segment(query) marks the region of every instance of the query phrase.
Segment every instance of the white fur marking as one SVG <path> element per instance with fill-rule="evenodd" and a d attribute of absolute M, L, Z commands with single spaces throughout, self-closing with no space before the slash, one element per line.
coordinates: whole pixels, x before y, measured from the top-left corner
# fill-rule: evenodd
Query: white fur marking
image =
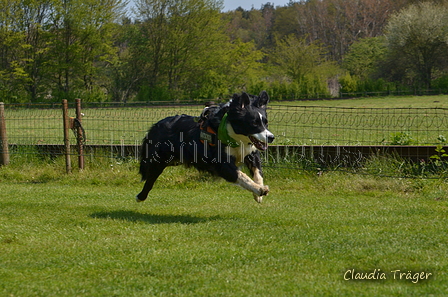
<path fill-rule="evenodd" d="M 264 128 L 263 117 L 262 115 L 259 111 L 258 113 L 260 117 L 261 122 Z"/>
<path fill-rule="evenodd" d="M 266 186 L 257 184 L 244 173 L 242 171 L 238 170 L 238 178 L 236 184 L 254 193 L 254 198 L 258 201 L 255 197 L 266 195 L 269 191 L 268 187 Z"/>
<path fill-rule="evenodd" d="M 261 113 L 259 112 L 258 111 L 262 125 L 265 130 L 259 133 L 251 135 L 252 136 L 258 140 L 265 143 L 268 143 L 269 136 L 270 137 L 272 138 L 274 136 L 266 127 L 263 122 L 263 117 Z"/>
<path fill-rule="evenodd" d="M 253 167 L 253 178 L 254 182 L 262 186 L 263 186 L 263 177 L 262 177 L 259 169 L 255 167 L 254 169 Z M 253 196 L 256 202 L 261 203 L 263 199 L 263 196 L 260 196 L 254 193 Z"/>
<path fill-rule="evenodd" d="M 235 157 L 237 165 L 238 166 L 244 162 L 244 158 L 248 155 L 257 150 L 254 145 L 249 145 L 247 144 L 251 142 L 248 136 L 247 136 L 240 134 L 236 134 L 233 129 L 229 122 L 228 124 L 227 122 L 227 130 L 229 134 L 229 136 L 233 138 L 238 144 L 239 142 L 239 147 L 234 148 L 227 146 L 226 148 L 226 152 L 227 154 Z"/>
<path fill-rule="evenodd" d="M 263 185 L 263 178 L 260 173 L 260 170 L 258 168 L 254 168 L 253 171 L 253 176 L 254 174 L 253 178 L 254 182 L 260 185 Z"/>

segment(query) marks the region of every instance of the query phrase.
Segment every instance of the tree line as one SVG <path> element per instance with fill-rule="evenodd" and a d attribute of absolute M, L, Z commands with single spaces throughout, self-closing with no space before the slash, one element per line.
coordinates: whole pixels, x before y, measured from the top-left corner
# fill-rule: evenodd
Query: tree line
<path fill-rule="evenodd" d="M 240 7 L 232 11 L 222 12 L 222 2 L 218 0 L 136 0 L 132 15 L 127 10 L 127 3 L 120 0 L 0 0 L 0 102 L 53 102 L 62 99 L 82 98 L 87 101 L 149 101 L 227 98 L 231 94 L 242 90 L 257 94 L 262 89 L 267 90 L 274 99 L 288 99 L 339 96 L 339 92 L 353 93 L 435 88 L 448 89 L 448 6 L 445 1 L 382 0 L 326 0 L 290 1 L 288 5 L 275 7 L 269 2 L 257 9 L 245 10 Z"/>

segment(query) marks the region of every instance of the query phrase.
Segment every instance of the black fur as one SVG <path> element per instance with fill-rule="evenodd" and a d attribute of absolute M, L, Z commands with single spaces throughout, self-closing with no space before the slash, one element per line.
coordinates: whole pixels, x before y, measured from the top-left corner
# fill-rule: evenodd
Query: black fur
<path fill-rule="evenodd" d="M 144 201 L 156 180 L 166 167 L 181 164 L 194 167 L 201 171 L 207 171 L 214 175 L 219 176 L 232 183 L 236 183 L 239 177 L 239 161 L 236 156 L 226 153 L 226 145 L 218 141 L 212 145 L 201 142 L 200 136 L 201 130 L 209 126 L 213 131 L 217 131 L 223 117 L 227 112 L 227 119 L 236 134 L 245 135 L 250 135 L 262 132 L 267 128 L 266 106 L 269 100 L 267 93 L 263 91 L 259 96 L 254 96 L 244 93 L 240 95 L 235 94 L 230 102 L 219 106 L 207 106 L 200 118 L 187 115 L 178 115 L 166 118 L 158 122 L 148 131 L 141 148 L 140 173 L 145 184 L 142 190 L 137 196 L 137 201 Z M 253 174 L 262 174 L 260 153 L 248 142 L 247 145 L 251 147 L 250 153 L 245 156 L 243 161 Z M 254 197 L 267 194 L 267 187 L 261 189 L 259 193 L 254 192 Z M 273 137 L 271 133 L 267 142 L 273 142 Z"/>

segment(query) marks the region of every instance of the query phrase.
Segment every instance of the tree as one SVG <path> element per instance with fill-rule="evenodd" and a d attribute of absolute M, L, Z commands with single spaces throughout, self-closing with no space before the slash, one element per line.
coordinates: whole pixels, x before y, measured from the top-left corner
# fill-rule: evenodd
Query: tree
<path fill-rule="evenodd" d="M 390 53 L 390 69 L 395 69 L 396 73 L 396 78 L 401 78 L 402 81 L 406 79 L 413 81 L 416 85 L 431 88 L 431 81 L 433 77 L 434 71 L 439 70 L 444 71 L 447 66 L 448 58 L 448 10 L 445 6 L 428 2 L 424 2 L 418 4 L 412 5 L 396 14 L 392 16 L 386 28 L 386 36 Z"/>
<path fill-rule="evenodd" d="M 141 61 L 142 74 L 146 77 L 140 81 L 145 86 L 155 95 L 166 90 L 175 97 L 183 96 L 183 92 L 187 89 L 194 88 L 195 81 L 200 67 L 208 68 L 206 61 L 210 62 L 210 57 L 217 49 L 218 44 L 224 37 L 219 12 L 220 7 L 217 2 L 210 0 L 141 0 L 136 3 L 139 17 L 142 21 L 132 41 L 132 56 Z M 219 60 L 219 56 L 214 56 L 215 60 Z"/>
<path fill-rule="evenodd" d="M 67 0 L 60 1 L 54 0 L 0 0 L 0 42 L 1 46 L 0 69 L 0 88 L 11 95 L 21 92 L 20 96 L 35 101 L 53 97 L 44 95 L 58 93 L 65 98 L 69 98 L 73 95 L 83 93 L 85 100 L 93 93 L 104 85 L 108 79 L 103 74 L 103 70 L 115 54 L 112 41 L 112 34 L 113 24 L 120 12 L 121 7 L 121 0 Z"/>
<path fill-rule="evenodd" d="M 0 90 L 2 94 L 2 100 L 9 101 L 22 101 L 21 97 L 26 97 L 26 89 L 25 85 L 29 83 L 31 78 L 26 71 L 26 67 L 28 60 L 23 49 L 30 48 L 26 43 L 26 33 L 20 21 L 24 18 L 24 12 L 21 6 L 21 0 L 14 1 L 0 1 Z"/>
<path fill-rule="evenodd" d="M 140 99 L 154 99 L 159 100 L 163 98 L 179 99 L 184 98 L 207 98 L 227 95 L 234 86 L 245 84 L 241 81 L 241 73 L 246 74 L 251 70 L 256 59 L 261 59 L 260 52 L 253 49 L 253 43 L 247 43 L 241 42 L 237 39 L 231 43 L 225 31 L 220 12 L 220 2 L 209 0 L 139 0 L 137 6 L 142 23 L 137 28 L 132 38 L 130 51 L 133 58 L 140 61 L 140 67 L 142 75 L 139 81 L 140 87 Z"/>
<path fill-rule="evenodd" d="M 112 42 L 113 22 L 119 17 L 122 6 L 121 0 L 65 0 L 61 1 L 55 1 L 47 30 L 51 33 L 51 43 L 49 47 L 48 76 L 57 87 L 58 91 L 63 93 L 68 98 L 79 92 L 93 93 L 104 84 L 104 77 L 100 77 L 100 68 L 110 61 L 115 53 Z"/>
<path fill-rule="evenodd" d="M 47 54 L 48 50 L 48 44 L 50 36 L 46 30 L 47 23 L 51 12 L 52 6 L 51 0 L 45 1 L 35 1 L 28 1 L 19 6 L 23 12 L 21 18 L 15 20 L 20 27 L 20 31 L 25 33 L 25 41 L 26 46 L 22 48 L 25 59 L 25 72 L 29 78 L 24 85 L 27 90 L 32 101 L 36 101 L 40 94 L 45 89 L 42 84 L 44 74 L 42 72 L 45 62 L 48 58 Z"/>
<path fill-rule="evenodd" d="M 277 45 L 272 55 L 272 60 L 278 67 L 282 71 L 293 81 L 299 84 L 302 92 L 317 94 L 327 93 L 327 80 L 337 74 L 338 68 L 335 63 L 327 59 L 327 53 L 318 42 L 308 43 L 306 37 L 298 38 L 294 35 L 290 35 L 285 38 L 277 41 Z"/>
<path fill-rule="evenodd" d="M 395 8 L 392 0 L 309 0 L 292 2 L 287 6 L 276 9 L 274 30 L 276 37 L 281 38 L 290 34 L 295 34 L 299 37 L 307 36 L 310 41 L 318 40 L 327 46 L 334 60 L 340 61 L 345 54 L 351 44 L 360 38 L 373 37 L 381 35 L 388 16 Z"/>
<path fill-rule="evenodd" d="M 373 37 L 362 39 L 356 42 L 350 47 L 349 52 L 345 56 L 343 61 L 343 65 L 345 69 L 349 71 L 351 75 L 355 75 L 361 79 L 368 79 L 372 77 L 378 70 L 378 66 L 380 62 L 384 60 L 387 50 L 384 37 Z"/>
<path fill-rule="evenodd" d="M 112 100 L 115 102 L 124 102 L 132 98 L 138 90 L 138 82 L 143 78 L 142 74 L 141 61 L 133 58 L 129 44 L 132 37 L 136 35 L 137 27 L 129 18 L 124 18 L 121 23 L 116 25 L 115 33 L 113 38 L 115 47 L 117 48 L 117 55 L 113 62 L 109 63 L 105 70 L 106 74 L 109 79 L 110 83 L 107 87 Z"/>

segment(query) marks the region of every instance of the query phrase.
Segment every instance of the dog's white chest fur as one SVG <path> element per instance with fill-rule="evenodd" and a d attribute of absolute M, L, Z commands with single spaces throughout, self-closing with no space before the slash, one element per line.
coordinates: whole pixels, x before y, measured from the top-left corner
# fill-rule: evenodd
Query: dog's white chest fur
<path fill-rule="evenodd" d="M 235 163 L 238 167 L 242 165 L 244 162 L 244 158 L 248 155 L 257 150 L 256 149 L 253 145 L 251 145 L 245 144 L 241 142 L 239 147 L 234 148 L 230 147 L 225 148 L 227 149 L 226 153 L 231 156 L 235 157 Z"/>
<path fill-rule="evenodd" d="M 234 148 L 230 147 L 231 146 L 226 147 L 226 153 L 231 156 L 235 157 L 235 162 L 237 166 L 241 166 L 244 162 L 244 158 L 248 155 L 257 150 L 255 146 L 251 144 L 250 145 L 250 141 L 248 137 L 240 134 L 236 134 L 231 126 L 228 122 L 227 126 L 227 130 L 229 134 L 232 138 L 236 140 L 239 145 L 239 146 Z"/>

